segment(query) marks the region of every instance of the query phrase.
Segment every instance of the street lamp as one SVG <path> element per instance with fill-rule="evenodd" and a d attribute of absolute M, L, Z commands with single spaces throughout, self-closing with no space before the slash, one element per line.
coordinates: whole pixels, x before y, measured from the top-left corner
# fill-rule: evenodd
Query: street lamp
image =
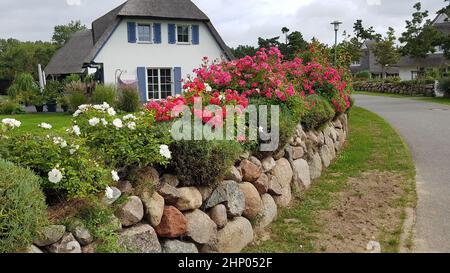
<path fill-rule="evenodd" d="M 335 42 L 334 59 L 334 63 L 336 66 L 337 62 L 337 48 L 338 34 L 339 28 L 342 23 L 342 22 L 335 20 L 337 21 L 335 21 L 331 23 L 334 27 L 335 35 Z"/>

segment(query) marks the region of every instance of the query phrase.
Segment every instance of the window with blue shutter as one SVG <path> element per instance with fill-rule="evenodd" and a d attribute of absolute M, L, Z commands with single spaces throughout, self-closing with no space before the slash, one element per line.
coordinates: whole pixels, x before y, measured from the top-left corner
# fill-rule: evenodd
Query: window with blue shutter
<path fill-rule="evenodd" d="M 154 36 L 154 43 L 157 44 L 161 44 L 161 24 L 159 23 L 155 23 L 153 24 Z"/>
<path fill-rule="evenodd" d="M 129 22 L 127 23 L 128 35 L 128 42 L 131 43 L 136 43 L 137 39 L 136 38 L 136 23 L 134 22 Z"/>
<path fill-rule="evenodd" d="M 192 44 L 197 45 L 198 45 L 200 41 L 199 32 L 199 25 L 192 25 Z"/>
<path fill-rule="evenodd" d="M 176 42 L 176 25 L 174 24 L 168 24 L 168 38 L 169 44 L 175 44 Z"/>
<path fill-rule="evenodd" d="M 140 97 L 140 101 L 144 102 L 147 101 L 147 94 L 146 75 L 146 68 L 144 67 L 138 67 L 137 70 L 138 86 Z"/>
<path fill-rule="evenodd" d="M 174 83 L 175 95 L 181 95 L 182 93 L 182 74 L 181 67 L 174 67 Z"/>

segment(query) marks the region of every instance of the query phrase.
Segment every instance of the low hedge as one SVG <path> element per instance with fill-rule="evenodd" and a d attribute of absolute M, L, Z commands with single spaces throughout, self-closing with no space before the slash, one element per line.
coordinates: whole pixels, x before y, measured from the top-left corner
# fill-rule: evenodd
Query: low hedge
<path fill-rule="evenodd" d="M 40 178 L 31 171 L 17 166 L 0 158 L 0 253 L 9 253 L 19 251 L 30 246 L 37 233 L 39 228 L 46 225 L 48 220 L 46 210 L 45 198 L 40 188 Z"/>
<path fill-rule="evenodd" d="M 319 95 L 312 95 L 308 96 L 306 100 L 308 105 L 310 106 L 310 109 L 306 111 L 305 115 L 303 117 L 301 122 L 305 130 L 317 129 L 324 125 L 333 119 L 335 115 L 333 108 L 329 102 L 324 98 Z"/>

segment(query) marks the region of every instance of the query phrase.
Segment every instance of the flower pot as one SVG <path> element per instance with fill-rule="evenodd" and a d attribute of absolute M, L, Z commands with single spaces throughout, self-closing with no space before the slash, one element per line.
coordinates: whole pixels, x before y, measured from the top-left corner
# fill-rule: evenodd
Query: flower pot
<path fill-rule="evenodd" d="M 51 103 L 47 104 L 47 111 L 53 113 L 55 113 L 57 110 L 57 104 L 55 103 Z"/>
<path fill-rule="evenodd" d="M 44 106 L 43 105 L 41 106 L 35 106 L 36 110 L 38 113 L 42 113 L 44 110 Z"/>

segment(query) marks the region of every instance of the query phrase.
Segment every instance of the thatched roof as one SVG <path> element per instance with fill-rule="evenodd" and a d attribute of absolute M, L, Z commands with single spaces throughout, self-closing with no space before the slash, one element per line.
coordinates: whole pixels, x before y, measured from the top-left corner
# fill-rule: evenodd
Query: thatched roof
<path fill-rule="evenodd" d="M 422 58 L 418 59 L 407 56 L 401 58 L 398 64 L 399 67 L 405 67 L 418 66 L 426 68 L 433 67 L 444 67 L 450 65 L 450 61 L 445 58 L 444 54 L 438 53 L 434 53 L 436 54 L 429 54 L 426 58 Z"/>
<path fill-rule="evenodd" d="M 82 72 L 83 68 L 84 61 L 86 57 L 92 49 L 93 45 L 92 30 L 84 30 L 74 34 L 64 46 L 55 53 L 48 64 L 45 69 L 46 74 L 49 75 L 77 74 Z"/>

